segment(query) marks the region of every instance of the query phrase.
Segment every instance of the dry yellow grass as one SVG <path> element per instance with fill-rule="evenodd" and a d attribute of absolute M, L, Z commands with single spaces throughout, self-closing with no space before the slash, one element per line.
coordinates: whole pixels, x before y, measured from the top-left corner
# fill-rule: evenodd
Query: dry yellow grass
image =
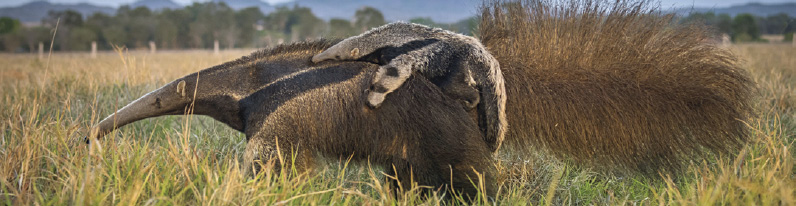
<path fill-rule="evenodd" d="M 50 205 L 78 204 L 109 205 L 189 204 L 193 205 L 312 204 L 393 204 L 398 205 L 441 204 L 440 197 L 423 198 L 411 191 L 396 197 L 386 185 L 378 169 L 363 165 L 348 167 L 345 162 L 329 161 L 328 168 L 316 173 L 287 178 L 274 174 L 264 174 L 253 179 L 242 176 L 238 165 L 245 142 L 242 135 L 207 118 L 161 117 L 137 122 L 122 129 L 101 144 L 102 148 L 90 148 L 72 141 L 86 134 L 86 128 L 102 117 L 147 92 L 177 77 L 244 55 L 250 51 L 224 52 L 218 56 L 206 51 L 161 52 L 154 55 L 141 52 L 100 54 L 95 60 L 82 53 L 55 54 L 49 59 L 36 59 L 35 55 L 0 54 L 0 130 L 0 204 L 17 205 L 29 204 Z M 520 204 L 665 204 L 796 205 L 796 152 L 793 148 L 796 137 L 796 48 L 787 45 L 735 45 L 730 49 L 738 54 L 760 88 L 755 104 L 757 116 L 748 122 L 752 140 L 737 157 L 718 157 L 691 165 L 684 176 L 655 179 L 608 176 L 583 169 L 572 169 L 554 161 L 531 161 L 527 163 L 507 163 L 501 171 L 508 180 L 499 193 L 497 202 L 505 205 Z"/>

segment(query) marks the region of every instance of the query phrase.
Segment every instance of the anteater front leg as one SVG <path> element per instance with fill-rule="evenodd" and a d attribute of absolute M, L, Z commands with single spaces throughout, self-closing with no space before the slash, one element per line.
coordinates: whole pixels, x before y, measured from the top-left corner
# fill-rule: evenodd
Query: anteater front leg
<path fill-rule="evenodd" d="M 300 174 L 309 171 L 313 164 L 313 153 L 296 141 L 293 141 L 289 138 L 270 137 L 259 136 L 248 139 L 243 159 L 243 168 L 246 173 L 253 176 L 268 169 L 278 175 L 283 169 L 286 174 Z"/>

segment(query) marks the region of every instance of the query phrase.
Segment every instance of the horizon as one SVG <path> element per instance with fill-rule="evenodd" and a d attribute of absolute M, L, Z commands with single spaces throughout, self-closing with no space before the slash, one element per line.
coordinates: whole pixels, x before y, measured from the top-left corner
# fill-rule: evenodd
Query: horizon
<path fill-rule="evenodd" d="M 719 8 L 728 7 L 753 3 L 769 4 L 792 3 L 796 3 L 796 0 L 704 0 L 700 1 L 692 0 L 661 0 L 659 1 L 661 8 L 669 9 L 674 8 L 686 8 L 690 7 L 699 8 Z M 51 3 L 66 4 L 72 4 L 87 3 L 99 6 L 107 6 L 117 8 L 122 5 L 131 4 L 140 0 L 24 0 L 20 1 L 14 0 L 0 0 L 0 7 L 14 7 L 37 1 L 46 1 Z M 170 0 L 183 6 L 191 4 L 195 2 L 206 2 L 210 0 Z M 292 2 L 296 0 L 259 0 L 272 5 L 276 4 Z M 364 0 L 363 3 L 368 1 Z"/>

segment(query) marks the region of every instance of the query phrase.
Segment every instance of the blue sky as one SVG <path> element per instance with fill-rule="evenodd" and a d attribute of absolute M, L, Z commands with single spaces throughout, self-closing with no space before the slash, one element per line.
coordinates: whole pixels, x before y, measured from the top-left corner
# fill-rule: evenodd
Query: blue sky
<path fill-rule="evenodd" d="M 796 2 L 796 0 L 661 0 L 661 5 L 663 8 L 678 7 L 705 7 L 709 8 L 720 7 L 726 7 L 731 5 L 744 4 L 753 2 L 764 3 L 773 3 Z M 137 0 L 49 0 L 47 1 L 58 3 L 73 3 L 88 2 L 94 4 L 108 6 L 113 6 L 115 7 L 124 4 L 128 4 Z M 21 5 L 22 4 L 33 1 L 34 0 L 0 0 L 0 7 Z M 189 4 L 196 1 L 208 1 L 206 0 L 172 0 L 181 4 Z M 293 0 L 262 0 L 265 2 L 273 3 L 288 2 Z"/>

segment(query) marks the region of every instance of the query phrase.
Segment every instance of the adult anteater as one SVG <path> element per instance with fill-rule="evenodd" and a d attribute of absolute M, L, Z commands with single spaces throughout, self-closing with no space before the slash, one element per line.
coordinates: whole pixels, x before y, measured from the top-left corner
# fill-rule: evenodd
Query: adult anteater
<path fill-rule="evenodd" d="M 368 159 L 372 163 L 383 165 L 388 174 L 397 176 L 405 188 L 410 188 L 412 182 L 437 187 L 450 186 L 473 197 L 478 193 L 474 184 L 483 181 L 486 194 L 495 195 L 494 168 L 491 151 L 483 140 L 477 124 L 457 101 L 450 98 L 426 79 L 413 77 L 377 110 L 370 109 L 363 100 L 378 65 L 360 62 L 324 62 L 316 64 L 310 61 L 311 57 L 334 44 L 326 40 L 281 46 L 258 52 L 227 63 L 187 75 L 143 96 L 101 121 L 95 128 L 91 139 L 102 137 L 114 129 L 142 119 L 164 115 L 180 115 L 190 107 L 193 114 L 209 116 L 245 134 L 247 142 L 244 158 L 246 171 L 259 170 L 260 163 L 279 156 L 296 158 L 294 166 L 302 171 L 312 166 L 314 155 L 330 157 L 352 157 L 356 160 Z"/>

